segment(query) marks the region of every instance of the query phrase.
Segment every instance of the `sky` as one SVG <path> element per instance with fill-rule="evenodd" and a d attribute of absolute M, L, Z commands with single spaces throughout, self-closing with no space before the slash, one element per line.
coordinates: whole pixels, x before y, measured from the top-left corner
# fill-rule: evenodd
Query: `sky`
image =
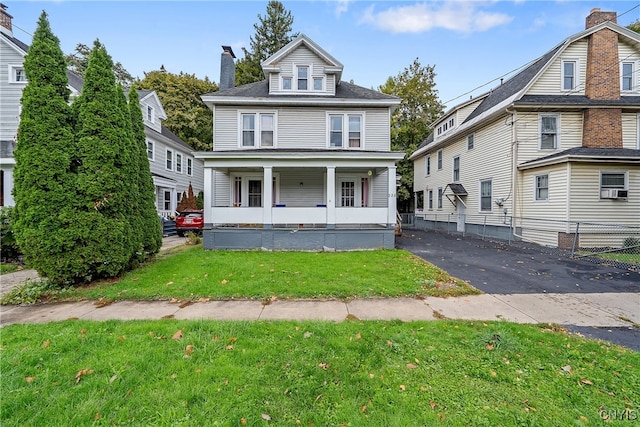
<path fill-rule="evenodd" d="M 390 77 L 396 76 L 418 59 L 421 65 L 435 67 L 435 82 L 439 98 L 448 108 L 488 91 L 521 67 L 544 54 L 570 36 L 584 30 L 586 17 L 593 8 L 618 12 L 618 24 L 625 26 L 640 19 L 640 1 L 573 1 L 569 0 L 547 1 L 520 0 L 430 1 L 308 0 L 286 1 L 282 4 L 293 14 L 293 31 L 305 34 L 344 65 L 343 79 L 368 88 L 376 89 Z M 72 0 L 20 1 L 2 0 L 13 17 L 13 32 L 15 37 L 29 44 L 40 14 L 44 10 L 65 54 L 72 53 L 79 42 L 90 46 L 98 38 L 115 61 L 120 63 L 134 76 L 143 78 L 145 72 L 157 70 L 163 65 L 168 72 L 182 72 L 219 82 L 221 45 L 230 45 L 238 58 L 242 57 L 242 47 L 248 48 L 259 15 L 266 16 L 267 1 L 156 1 L 76 1 Z"/>

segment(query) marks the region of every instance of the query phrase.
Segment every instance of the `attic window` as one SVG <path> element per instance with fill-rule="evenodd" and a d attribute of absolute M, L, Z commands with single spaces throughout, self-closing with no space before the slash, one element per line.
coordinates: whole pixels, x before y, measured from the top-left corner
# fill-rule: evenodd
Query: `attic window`
<path fill-rule="evenodd" d="M 297 89 L 300 90 L 308 90 L 308 82 L 309 68 L 306 66 L 301 66 L 297 68 Z"/>
<path fill-rule="evenodd" d="M 634 63 L 630 62 L 626 62 L 622 64 L 622 72 L 621 89 L 624 91 L 634 91 L 634 83 L 633 79 L 634 73 Z"/>
<path fill-rule="evenodd" d="M 9 78 L 10 83 L 27 83 L 27 81 L 25 71 L 23 67 L 19 65 L 9 65 Z"/>
<path fill-rule="evenodd" d="M 290 77 L 283 77 L 282 80 L 282 89 L 285 90 L 291 90 L 292 88 L 292 78 Z"/>
<path fill-rule="evenodd" d="M 152 122 L 154 122 L 154 111 L 152 107 L 151 106 L 147 106 L 146 117 L 147 117 L 147 121 Z"/>

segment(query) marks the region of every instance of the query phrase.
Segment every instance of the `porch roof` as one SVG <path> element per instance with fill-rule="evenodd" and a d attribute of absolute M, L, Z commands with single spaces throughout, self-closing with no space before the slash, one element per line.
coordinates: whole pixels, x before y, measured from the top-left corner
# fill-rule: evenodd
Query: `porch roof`
<path fill-rule="evenodd" d="M 236 160 L 245 161 L 257 161 L 270 163 L 274 161 L 285 162 L 298 161 L 302 160 L 309 161 L 329 162 L 334 161 L 348 161 L 352 162 L 365 163 L 373 161 L 385 161 L 385 162 L 402 160 L 405 156 L 405 152 L 388 151 L 346 150 L 339 149 L 333 150 L 310 149 L 241 149 L 237 150 L 194 152 L 194 157 L 206 161 L 223 162 Z"/>

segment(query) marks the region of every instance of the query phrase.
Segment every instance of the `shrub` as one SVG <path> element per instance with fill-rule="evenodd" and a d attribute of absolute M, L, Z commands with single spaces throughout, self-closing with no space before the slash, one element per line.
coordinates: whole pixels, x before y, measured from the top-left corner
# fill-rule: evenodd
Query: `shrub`
<path fill-rule="evenodd" d="M 2 258 L 3 260 L 14 261 L 16 260 L 21 256 L 21 252 L 16 242 L 12 227 L 12 221 L 13 207 L 0 207 L 0 243 Z"/>

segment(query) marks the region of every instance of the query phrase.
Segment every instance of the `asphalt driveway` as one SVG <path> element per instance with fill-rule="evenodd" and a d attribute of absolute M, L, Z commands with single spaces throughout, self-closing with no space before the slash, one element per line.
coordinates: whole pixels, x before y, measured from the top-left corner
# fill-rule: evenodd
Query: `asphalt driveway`
<path fill-rule="evenodd" d="M 402 236 L 396 239 L 396 247 L 407 250 L 445 270 L 450 274 L 468 282 L 473 286 L 487 293 L 497 294 L 550 293 L 579 293 L 640 292 L 640 273 L 578 259 L 572 259 L 562 255 L 556 255 L 536 245 L 519 242 L 505 242 L 485 240 L 468 236 L 463 237 L 439 232 L 405 229 Z"/>
<path fill-rule="evenodd" d="M 520 242 L 506 242 L 486 240 L 468 236 L 450 235 L 439 232 L 405 229 L 402 236 L 396 238 L 396 247 L 409 251 L 443 269 L 453 276 L 469 282 L 473 286 L 489 294 L 499 295 L 526 294 L 619 294 L 629 293 L 629 304 L 633 307 L 634 301 L 640 301 L 640 273 L 584 260 L 567 258 L 566 254 L 548 250 L 537 245 Z M 640 351 L 640 328 L 630 322 L 628 327 L 588 327 L 568 324 L 564 325 L 569 331 L 593 338 L 602 339 Z M 634 314 L 640 313 L 640 304 Z"/>

